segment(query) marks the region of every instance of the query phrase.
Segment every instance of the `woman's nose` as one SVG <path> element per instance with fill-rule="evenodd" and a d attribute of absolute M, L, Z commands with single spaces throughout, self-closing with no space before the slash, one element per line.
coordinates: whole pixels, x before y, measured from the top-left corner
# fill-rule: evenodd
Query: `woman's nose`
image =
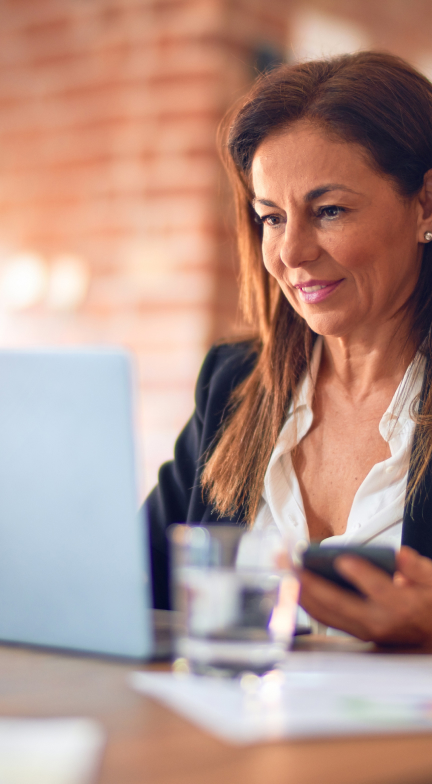
<path fill-rule="evenodd" d="M 280 258 L 283 264 L 287 267 L 295 268 L 306 262 L 314 261 L 319 257 L 320 249 L 315 230 L 308 222 L 300 219 L 288 218 L 286 224 L 282 243 L 280 249 Z"/>

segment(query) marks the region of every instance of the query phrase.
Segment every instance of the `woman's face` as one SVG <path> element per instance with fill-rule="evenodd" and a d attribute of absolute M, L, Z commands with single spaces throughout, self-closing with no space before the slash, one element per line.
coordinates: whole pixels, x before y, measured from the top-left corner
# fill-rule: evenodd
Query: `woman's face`
<path fill-rule="evenodd" d="M 252 177 L 255 196 L 254 207 L 263 224 L 263 257 L 266 268 L 275 277 L 292 306 L 318 334 L 341 337 L 346 336 L 373 337 L 380 326 L 389 321 L 413 291 L 419 275 L 423 246 L 423 211 L 420 198 L 402 199 L 390 181 L 373 170 L 360 146 L 332 140 L 306 122 L 300 122 L 287 131 L 267 138 L 259 147 L 253 160 Z"/>

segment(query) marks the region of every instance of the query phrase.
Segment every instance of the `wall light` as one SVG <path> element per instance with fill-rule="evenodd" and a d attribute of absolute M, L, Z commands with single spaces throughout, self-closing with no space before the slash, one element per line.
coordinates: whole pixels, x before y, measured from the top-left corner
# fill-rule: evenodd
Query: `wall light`
<path fill-rule="evenodd" d="M 90 280 L 90 275 L 88 266 L 80 256 L 69 254 L 63 254 L 56 257 L 53 261 L 51 267 L 46 298 L 46 304 L 49 309 L 59 311 L 73 311 L 78 309 L 84 302 L 88 291 Z"/>
<path fill-rule="evenodd" d="M 303 60 L 327 57 L 370 48 L 371 41 L 367 31 L 360 25 L 350 20 L 341 18 L 331 14 L 323 13 L 311 7 L 303 6 L 292 14 L 290 22 L 290 59 Z"/>
<path fill-rule="evenodd" d="M 38 304 L 43 300 L 47 288 L 48 276 L 47 266 L 42 256 L 33 252 L 22 252 L 10 257 L 2 266 L 0 273 L 0 302 L 5 309 L 20 311 Z"/>

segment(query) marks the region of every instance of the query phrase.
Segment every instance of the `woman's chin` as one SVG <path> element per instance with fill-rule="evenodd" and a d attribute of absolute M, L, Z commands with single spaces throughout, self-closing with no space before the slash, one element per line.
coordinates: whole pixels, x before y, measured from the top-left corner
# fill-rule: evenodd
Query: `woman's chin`
<path fill-rule="evenodd" d="M 303 313 L 303 317 L 312 331 L 324 337 L 346 337 L 357 332 L 361 325 L 358 320 L 353 320 L 352 313 L 348 318 L 347 314 L 312 314 L 314 315 L 307 314 L 307 316 Z"/>

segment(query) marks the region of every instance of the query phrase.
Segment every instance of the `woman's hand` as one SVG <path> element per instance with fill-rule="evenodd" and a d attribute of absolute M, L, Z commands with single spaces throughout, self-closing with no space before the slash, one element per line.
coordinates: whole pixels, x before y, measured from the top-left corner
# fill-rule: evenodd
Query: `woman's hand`
<path fill-rule="evenodd" d="M 301 590 L 300 604 L 313 618 L 327 625 L 344 631 L 366 641 L 372 641 L 380 645 L 406 645 L 432 649 L 432 560 L 421 556 L 409 547 L 403 546 L 397 556 L 397 572 L 393 579 L 385 573 L 362 558 L 345 555 L 338 558 L 335 563 L 337 570 L 359 588 L 366 599 L 342 589 L 306 570 L 300 573 Z"/>

